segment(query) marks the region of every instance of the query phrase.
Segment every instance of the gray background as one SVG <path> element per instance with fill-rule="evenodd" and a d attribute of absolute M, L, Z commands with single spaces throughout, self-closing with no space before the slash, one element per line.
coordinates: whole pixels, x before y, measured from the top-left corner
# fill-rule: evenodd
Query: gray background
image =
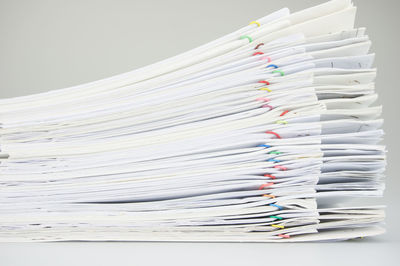
<path fill-rule="evenodd" d="M 51 0 L 22 1 L 0 0 L 0 98 L 31 94 L 79 84 L 111 76 L 149 64 L 198 46 L 233 31 L 266 14 L 287 6 L 292 12 L 324 2 L 320 0 L 301 1 L 297 0 L 248 0 L 244 1 L 226 0 L 181 1 L 177 0 L 163 1 L 149 0 L 145 1 L 103 0 L 67 1 Z M 384 111 L 386 137 L 385 143 L 389 149 L 385 198 L 372 201 L 387 204 L 387 234 L 376 238 L 341 243 L 313 244 L 174 243 L 59 243 L 29 244 L 0 243 L 0 265 L 87 265 L 132 264 L 136 262 L 164 264 L 181 263 L 194 265 L 217 264 L 239 265 L 269 263 L 277 264 L 296 263 L 315 265 L 348 265 L 353 264 L 374 265 L 379 264 L 394 265 L 400 249 L 399 210 L 399 180 L 397 176 L 400 169 L 396 161 L 399 156 L 399 112 L 398 63 L 399 21 L 398 14 L 400 3 L 396 1 L 357 0 L 358 12 L 356 26 L 367 26 L 367 32 L 373 42 L 373 50 L 377 55 L 375 64 L 378 68 L 377 88 Z"/>

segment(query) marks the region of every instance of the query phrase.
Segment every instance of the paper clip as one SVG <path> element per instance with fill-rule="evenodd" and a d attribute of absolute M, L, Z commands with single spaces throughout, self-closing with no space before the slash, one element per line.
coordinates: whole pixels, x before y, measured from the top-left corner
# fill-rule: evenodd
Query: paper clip
<path fill-rule="evenodd" d="M 263 59 L 267 59 L 268 63 L 270 63 L 272 61 L 270 57 L 268 56 L 264 56 L 260 58 Z M 254 54 L 253 52 L 253 56 L 256 55 L 260 55 L 265 53 L 261 52 L 255 52 Z"/>
<path fill-rule="evenodd" d="M 260 43 L 253 49 L 257 50 L 260 46 L 264 45 L 264 43 Z"/>
<path fill-rule="evenodd" d="M 263 52 L 257 51 L 259 52 L 255 52 L 252 54 L 253 56 L 265 54 Z"/>
<path fill-rule="evenodd" d="M 284 76 L 284 72 L 281 70 L 275 70 L 271 72 L 274 73 L 280 73 L 281 76 Z"/>
<path fill-rule="evenodd" d="M 283 218 L 279 216 L 270 216 L 268 217 L 272 218 L 279 220 L 282 220 Z"/>
<path fill-rule="evenodd" d="M 290 235 L 284 234 L 280 234 L 277 236 L 284 238 L 290 238 Z"/>
<path fill-rule="evenodd" d="M 258 145 L 258 147 L 262 147 L 269 148 L 272 146 L 265 144 L 260 144 L 262 145 Z"/>
<path fill-rule="evenodd" d="M 283 210 L 283 207 L 279 205 L 275 204 L 269 204 L 269 206 L 272 206 L 278 208 L 279 210 Z"/>
<path fill-rule="evenodd" d="M 259 98 L 257 98 L 256 101 L 267 102 L 271 101 L 270 100 L 269 98 L 261 97 Z"/>
<path fill-rule="evenodd" d="M 282 153 L 278 151 L 272 151 L 267 154 L 277 154 L 278 155 Z"/>
<path fill-rule="evenodd" d="M 265 91 L 272 92 L 272 90 L 266 87 L 261 87 L 263 88 L 259 88 L 259 90 L 264 90 Z"/>
<path fill-rule="evenodd" d="M 283 166 L 279 165 L 275 165 L 274 168 L 281 169 L 279 170 L 286 171 L 287 169 L 287 168 Z"/>
<path fill-rule="evenodd" d="M 274 107 L 268 104 L 263 105 L 260 107 L 264 108 L 269 108 L 270 110 L 274 109 Z"/>
<path fill-rule="evenodd" d="M 250 25 L 255 24 L 259 27 L 262 25 L 257 21 L 252 21 L 248 24 Z"/>
<path fill-rule="evenodd" d="M 273 162 L 282 162 L 280 160 L 274 159 L 269 159 L 266 161 Z"/>
<path fill-rule="evenodd" d="M 275 183 L 270 182 L 265 184 L 259 185 L 261 186 L 257 189 L 261 190 L 265 188 L 266 187 L 273 185 Z"/>
<path fill-rule="evenodd" d="M 248 39 L 249 43 L 251 43 L 253 41 L 251 37 L 247 35 L 243 35 L 245 36 L 241 36 L 240 39 Z"/>
<path fill-rule="evenodd" d="M 289 112 L 289 110 L 287 110 L 283 111 L 280 115 L 281 116 L 283 116 Z"/>
<path fill-rule="evenodd" d="M 270 194 L 265 194 L 263 195 L 264 197 L 275 198 L 275 196 Z"/>
<path fill-rule="evenodd" d="M 265 80 L 261 80 L 257 82 L 259 83 L 263 83 L 267 85 L 271 85 L 269 84 L 271 83 Z"/>
<path fill-rule="evenodd" d="M 271 131 L 267 131 L 264 133 L 269 134 L 271 134 L 275 136 L 277 137 L 275 138 L 281 139 L 281 136 L 275 132 Z"/>
<path fill-rule="evenodd" d="M 276 124 L 286 124 L 284 125 L 288 124 L 288 122 L 283 120 L 280 120 L 276 121 Z"/>
<path fill-rule="evenodd" d="M 276 179 L 276 176 L 268 174 L 264 174 L 264 177 L 268 177 L 272 179 Z"/>
<path fill-rule="evenodd" d="M 282 225 L 277 225 L 273 224 L 270 226 L 277 228 L 283 229 L 286 228 Z"/>
<path fill-rule="evenodd" d="M 270 64 L 265 67 L 267 68 L 272 67 L 276 69 L 277 67 L 278 69 L 278 66 L 274 64 Z"/>
<path fill-rule="evenodd" d="M 264 60 L 265 59 L 267 59 L 269 63 L 270 61 L 271 63 L 271 58 L 268 56 L 264 56 L 260 58 Z M 252 54 L 253 56 L 258 55 L 262 55 L 265 53 L 258 51 L 260 52 L 255 52 Z"/>

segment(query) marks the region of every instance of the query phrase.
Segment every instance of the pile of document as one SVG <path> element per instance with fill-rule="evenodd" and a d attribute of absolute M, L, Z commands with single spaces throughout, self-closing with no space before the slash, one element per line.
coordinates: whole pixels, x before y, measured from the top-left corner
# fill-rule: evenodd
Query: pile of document
<path fill-rule="evenodd" d="M 374 55 L 369 53 L 371 43 L 363 28 L 354 28 L 356 9 L 349 0 L 335 0 L 294 13 L 285 8 L 259 19 L 232 33 L 182 54 L 130 72 L 83 85 L 26 96 L 0 100 L 0 241 L 219 241 L 284 242 L 341 240 L 376 235 L 383 232 L 384 206 L 360 206 L 348 200 L 382 196 L 384 188 L 385 148 L 379 144 L 383 136 L 380 106 L 373 105 L 377 98 L 374 88 L 376 69 L 372 68 Z"/>

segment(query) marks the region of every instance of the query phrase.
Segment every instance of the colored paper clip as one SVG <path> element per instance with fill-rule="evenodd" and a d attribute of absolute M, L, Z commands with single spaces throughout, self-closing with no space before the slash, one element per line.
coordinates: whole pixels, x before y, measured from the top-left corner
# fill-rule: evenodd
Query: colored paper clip
<path fill-rule="evenodd" d="M 271 63 L 271 58 L 268 56 L 264 56 L 260 58 L 264 60 L 267 59 L 269 63 L 270 61 Z M 258 55 L 262 55 L 265 53 L 258 51 L 260 52 L 255 52 L 251 55 L 254 56 Z"/>
<path fill-rule="evenodd" d="M 275 70 L 271 72 L 274 73 L 280 73 L 281 76 L 284 76 L 284 72 L 281 70 Z"/>
<path fill-rule="evenodd" d="M 268 217 L 272 218 L 279 220 L 282 220 L 283 218 L 279 216 L 270 216 Z"/>
<path fill-rule="evenodd" d="M 278 208 L 279 210 L 283 210 L 283 207 L 279 205 L 275 204 L 269 204 L 269 206 L 272 206 Z"/>
<path fill-rule="evenodd" d="M 276 176 L 269 174 L 264 174 L 264 177 L 268 177 L 272 179 L 276 179 Z"/>
<path fill-rule="evenodd" d="M 268 107 L 271 111 L 274 107 L 273 106 L 267 104 L 260 106 L 263 108 L 267 108 Z"/>
<path fill-rule="evenodd" d="M 265 91 L 272 92 L 272 90 L 266 87 L 261 87 L 263 88 L 259 88 L 259 90 L 264 90 Z"/>
<path fill-rule="evenodd" d="M 262 83 L 267 85 L 271 85 L 269 84 L 271 83 L 265 80 L 261 80 L 259 81 L 258 82 L 258 83 Z"/>
<path fill-rule="evenodd" d="M 275 198 L 275 196 L 270 194 L 264 194 L 263 197 Z"/>
<path fill-rule="evenodd" d="M 267 154 L 277 154 L 278 155 L 282 153 L 278 151 L 272 151 Z"/>
<path fill-rule="evenodd" d="M 277 67 L 278 69 L 278 66 L 274 64 L 270 64 L 265 67 L 267 68 L 272 67 L 276 69 Z"/>
<path fill-rule="evenodd" d="M 261 190 L 265 188 L 266 187 L 268 187 L 274 184 L 275 183 L 270 182 L 268 183 L 267 183 L 260 185 L 261 186 L 257 189 Z"/>
<path fill-rule="evenodd" d="M 260 43 L 253 49 L 257 50 L 260 46 L 264 45 L 264 43 Z"/>
<path fill-rule="evenodd" d="M 284 124 L 284 125 L 288 124 L 288 122 L 283 120 L 280 120 L 276 121 L 276 124 Z"/>
<path fill-rule="evenodd" d="M 281 139 L 281 136 L 275 132 L 271 131 L 267 131 L 264 133 L 269 134 L 271 134 L 275 136 L 277 137 L 275 138 Z"/>
<path fill-rule="evenodd" d="M 310 158 L 310 156 L 301 156 L 299 157 L 295 158 L 297 159 L 303 159 Z"/>
<path fill-rule="evenodd" d="M 250 25 L 255 24 L 259 27 L 262 25 L 257 21 L 252 21 L 248 24 Z"/>
<path fill-rule="evenodd" d="M 240 39 L 248 39 L 248 40 L 250 44 L 253 40 L 250 36 L 246 35 L 242 36 L 241 35 Z"/>
<path fill-rule="evenodd" d="M 268 63 L 270 63 L 272 61 L 270 57 L 268 56 L 264 56 L 260 58 L 263 59 L 267 59 Z M 265 54 L 262 52 L 256 52 L 252 54 L 253 56 L 258 55 Z"/>
<path fill-rule="evenodd" d="M 290 235 L 284 234 L 280 234 L 277 236 L 284 238 L 290 238 Z"/>
<path fill-rule="evenodd" d="M 256 101 L 267 102 L 271 101 L 270 100 L 269 98 L 261 97 L 259 98 L 257 98 Z"/>
<path fill-rule="evenodd" d="M 277 228 L 283 229 L 286 228 L 282 225 L 271 224 L 271 226 Z"/>
<path fill-rule="evenodd" d="M 259 51 L 257 52 L 255 52 L 252 54 L 253 56 L 265 54 L 263 52 Z"/>
<path fill-rule="evenodd" d="M 271 162 L 276 162 L 277 163 L 282 161 L 275 159 L 269 159 L 266 161 Z"/>
<path fill-rule="evenodd" d="M 269 148 L 272 146 L 265 144 L 260 144 L 262 145 L 258 145 L 258 147 L 262 147 Z"/>
<path fill-rule="evenodd" d="M 283 111 L 280 115 L 281 116 L 283 116 L 289 112 L 289 110 L 287 110 Z"/>
<path fill-rule="evenodd" d="M 279 170 L 286 171 L 287 169 L 287 168 L 283 166 L 279 165 L 275 165 L 274 168 L 281 169 Z"/>

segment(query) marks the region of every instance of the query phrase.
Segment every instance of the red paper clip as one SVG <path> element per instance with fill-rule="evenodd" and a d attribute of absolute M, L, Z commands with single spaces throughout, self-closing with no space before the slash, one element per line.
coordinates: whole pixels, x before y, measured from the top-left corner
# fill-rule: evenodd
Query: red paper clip
<path fill-rule="evenodd" d="M 281 116 L 283 116 L 289 112 L 289 110 L 287 110 L 283 111 L 280 115 Z"/>
<path fill-rule="evenodd" d="M 264 80 L 260 80 L 260 81 L 257 82 L 259 83 L 263 83 L 267 85 L 271 85 L 270 84 L 268 81 Z"/>
<path fill-rule="evenodd" d="M 271 183 L 268 183 L 260 185 L 259 190 L 261 190 L 265 188 L 266 187 L 273 185 L 275 183 L 269 182 Z"/>
<path fill-rule="evenodd" d="M 269 134 L 275 135 L 278 139 L 281 139 L 281 136 L 275 132 L 271 131 L 267 131 L 264 133 Z"/>
<path fill-rule="evenodd" d="M 257 52 L 256 52 L 252 54 L 253 56 L 257 55 L 261 55 L 265 53 L 259 51 Z"/>
<path fill-rule="evenodd" d="M 279 170 L 286 171 L 287 169 L 287 168 L 283 166 L 279 165 L 275 165 L 274 168 L 281 169 Z"/>
<path fill-rule="evenodd" d="M 263 175 L 266 177 L 268 177 L 272 179 L 276 179 L 276 176 L 268 174 Z"/>

